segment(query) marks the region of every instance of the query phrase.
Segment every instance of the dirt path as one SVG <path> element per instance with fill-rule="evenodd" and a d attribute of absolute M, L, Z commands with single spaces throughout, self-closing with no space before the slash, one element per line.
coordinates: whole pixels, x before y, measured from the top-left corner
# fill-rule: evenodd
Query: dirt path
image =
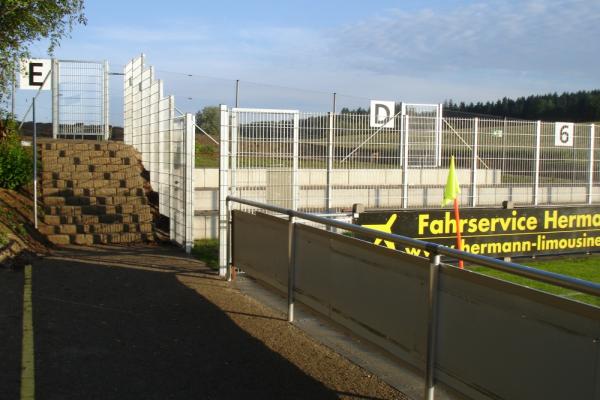
<path fill-rule="evenodd" d="M 220 280 L 199 262 L 182 256 L 181 251 L 156 247 L 134 248 L 105 248 L 61 250 L 52 257 L 36 260 L 33 265 L 33 314 L 35 338 L 36 394 L 37 399 L 172 399 L 227 399 L 231 398 L 294 399 L 361 398 L 372 399 L 405 398 L 401 394 L 378 379 L 305 335 L 302 331 L 286 322 L 284 316 L 266 307 Z M 3 371 L 9 370 L 0 383 L 12 394 L 18 393 L 19 371 L 14 365 L 20 354 L 20 344 L 2 348 L 8 351 Z M 11 288 L 2 295 L 16 297 L 14 289 L 21 280 L 17 272 L 0 274 L 0 285 Z M 11 332 L 20 326 L 20 318 L 0 319 L 0 331 Z"/>

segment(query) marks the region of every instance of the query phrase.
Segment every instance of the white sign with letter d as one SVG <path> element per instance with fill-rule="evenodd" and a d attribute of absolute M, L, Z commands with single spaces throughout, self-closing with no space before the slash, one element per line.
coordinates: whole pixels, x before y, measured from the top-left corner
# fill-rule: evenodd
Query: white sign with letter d
<path fill-rule="evenodd" d="M 395 101 L 385 101 L 371 100 L 370 105 L 370 126 L 380 128 L 394 128 L 395 124 L 394 118 L 395 114 Z"/>

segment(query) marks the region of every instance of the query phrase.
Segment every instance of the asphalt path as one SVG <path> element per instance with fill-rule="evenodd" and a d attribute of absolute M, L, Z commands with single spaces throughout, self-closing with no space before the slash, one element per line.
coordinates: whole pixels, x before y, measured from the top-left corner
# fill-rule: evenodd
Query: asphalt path
<path fill-rule="evenodd" d="M 54 256 L 36 259 L 32 264 L 32 283 L 35 378 L 35 398 L 40 399 L 224 399 L 257 398 L 265 399 L 402 398 L 401 394 L 362 369 L 313 340 L 285 321 L 284 317 L 252 300 L 221 280 L 199 262 L 182 256 L 181 252 L 151 248 L 108 248 L 70 249 L 56 252 Z M 19 399 L 21 379 L 23 271 L 1 270 L 0 275 L 1 298 L 0 305 L 1 354 L 0 399 Z"/>

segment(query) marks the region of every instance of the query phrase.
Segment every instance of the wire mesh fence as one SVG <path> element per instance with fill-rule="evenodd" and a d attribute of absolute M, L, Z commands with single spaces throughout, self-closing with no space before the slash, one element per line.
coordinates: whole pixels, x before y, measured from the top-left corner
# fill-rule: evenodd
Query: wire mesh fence
<path fill-rule="evenodd" d="M 83 138 L 87 136 L 102 138 L 108 138 L 109 132 L 108 62 L 98 62 L 62 60 L 54 60 L 53 65 L 53 81 L 56 90 L 53 90 L 54 136 L 60 138 Z"/>
<path fill-rule="evenodd" d="M 130 144 L 140 152 L 144 166 L 149 173 L 151 187 L 158 194 L 160 214 L 169 218 L 170 238 L 190 251 L 192 246 L 193 198 L 194 136 L 194 114 L 177 115 L 173 96 L 163 97 L 163 83 L 155 78 L 153 67 L 146 66 L 143 55 L 134 59 L 125 66 L 124 79 L 124 142 Z"/>
<path fill-rule="evenodd" d="M 557 123 L 470 118 L 439 118 L 425 112 L 395 116 L 394 128 L 372 128 L 367 114 L 303 113 L 291 110 L 229 109 L 224 107 L 221 116 L 221 154 L 227 154 L 226 160 L 221 162 L 221 172 L 227 175 L 232 194 L 243 198 L 306 211 L 332 213 L 347 211 L 357 202 L 368 208 L 439 208 L 451 156 L 455 158 L 461 190 L 460 203 L 467 206 L 500 206 L 505 199 L 517 205 L 591 204 L 599 195 L 600 170 L 594 124 L 573 124 L 571 145 L 557 144 Z"/>

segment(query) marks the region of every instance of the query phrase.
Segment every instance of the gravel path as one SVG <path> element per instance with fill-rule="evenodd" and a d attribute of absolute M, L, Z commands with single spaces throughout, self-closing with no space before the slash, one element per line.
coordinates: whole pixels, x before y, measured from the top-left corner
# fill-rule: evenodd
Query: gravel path
<path fill-rule="evenodd" d="M 331 399 L 335 398 L 402 399 L 406 397 L 366 371 L 320 344 L 286 321 L 284 316 L 240 292 L 229 283 L 220 280 L 200 262 L 184 257 L 179 250 L 155 246 L 142 247 L 118 247 L 72 248 L 55 252 L 53 256 L 37 260 L 33 263 L 33 307 L 35 340 L 36 396 L 40 399 L 140 399 L 237 399 L 241 398 L 282 399 Z M 11 345 L 3 370 L 11 372 L 1 378 L 0 383 L 10 394 L 18 393 L 19 365 L 15 365 L 21 346 Z M 12 295 L 21 280 L 11 273 L 0 273 L 0 285 L 13 288 L 2 295 Z M 13 317 L 0 320 L 0 331 L 12 332 L 21 322 Z"/>

